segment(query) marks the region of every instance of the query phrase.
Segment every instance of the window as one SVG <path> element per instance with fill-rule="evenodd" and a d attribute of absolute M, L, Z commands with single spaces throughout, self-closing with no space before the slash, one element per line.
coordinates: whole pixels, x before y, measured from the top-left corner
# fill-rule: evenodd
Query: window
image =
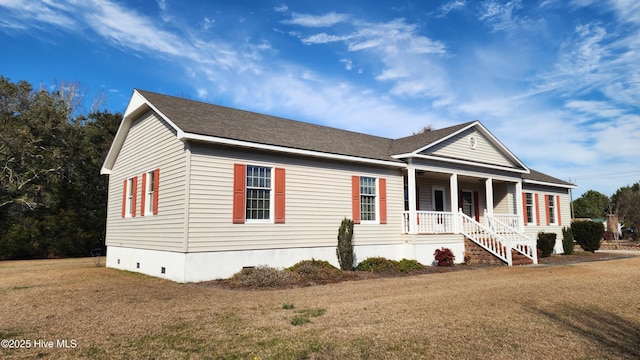
<path fill-rule="evenodd" d="M 264 223 L 272 222 L 277 224 L 285 222 L 285 169 L 262 166 L 239 164 L 234 164 L 233 201 L 232 218 L 234 224 L 242 224 L 246 222 L 257 222 Z"/>
<path fill-rule="evenodd" d="M 556 222 L 556 213 L 555 196 L 551 195 L 547 195 L 548 221 L 549 224 L 555 224 Z"/>
<path fill-rule="evenodd" d="M 376 221 L 376 199 L 377 195 L 376 186 L 376 178 L 370 177 L 360 177 L 360 217 L 361 221 Z"/>
<path fill-rule="evenodd" d="M 136 217 L 136 204 L 137 180 L 137 176 L 124 180 L 123 190 L 122 213 L 122 217 Z"/>
<path fill-rule="evenodd" d="M 387 224 L 387 207 L 386 184 L 386 179 L 373 177 L 361 176 L 352 176 L 352 216 L 355 224 L 360 224 L 361 222 Z"/>
<path fill-rule="evenodd" d="M 271 168 L 251 165 L 246 165 L 246 213 L 245 215 L 247 220 L 269 220 L 271 215 L 271 196 L 272 192 L 271 185 Z"/>
<path fill-rule="evenodd" d="M 473 196 L 473 192 L 469 191 L 463 191 L 461 192 L 462 198 L 462 210 L 464 214 L 470 217 L 474 216 L 473 208 L 474 210 Z"/>
<path fill-rule="evenodd" d="M 134 200 L 135 191 L 134 190 L 134 178 L 130 178 L 129 180 L 128 178 L 127 189 L 127 216 L 131 216 L 133 211 L 135 207 Z"/>
<path fill-rule="evenodd" d="M 155 191 L 155 172 L 151 171 L 146 174 L 146 193 L 145 197 L 146 203 L 145 214 L 153 214 L 154 193 Z"/>
<path fill-rule="evenodd" d="M 150 215 L 154 215 L 158 213 L 158 195 L 159 173 L 159 169 L 156 169 L 143 174 L 142 183 L 141 206 L 141 215 L 146 216 Z"/>
<path fill-rule="evenodd" d="M 525 223 L 529 224 L 533 224 L 534 222 L 534 207 L 533 194 L 531 193 L 525 193 L 525 206 L 526 210 L 525 217 Z"/>
<path fill-rule="evenodd" d="M 135 176 L 124 180 L 122 203 L 122 217 L 135 217 L 137 208 L 139 201 L 140 205 L 139 214 L 142 216 L 154 214 L 158 214 L 158 198 L 159 168 L 141 175 L 140 190 L 138 186 L 139 176 Z"/>

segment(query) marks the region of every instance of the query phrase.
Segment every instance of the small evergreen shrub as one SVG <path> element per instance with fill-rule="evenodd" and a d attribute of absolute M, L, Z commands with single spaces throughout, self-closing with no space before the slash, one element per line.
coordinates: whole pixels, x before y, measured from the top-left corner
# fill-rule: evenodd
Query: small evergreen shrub
<path fill-rule="evenodd" d="M 300 275 L 303 279 L 315 281 L 319 281 L 336 280 L 342 277 L 342 271 L 338 269 L 326 261 L 313 259 L 309 260 L 303 260 L 286 269 Z"/>
<path fill-rule="evenodd" d="M 550 256 L 553 252 L 555 245 L 557 234 L 551 233 L 539 232 L 537 240 L 537 248 L 541 250 L 540 257 L 544 258 Z"/>
<path fill-rule="evenodd" d="M 298 274 L 287 270 L 281 270 L 268 266 L 262 265 L 255 268 L 244 268 L 239 272 L 233 275 L 229 280 L 230 284 L 239 286 L 260 288 L 261 287 L 275 287 L 293 284 L 299 281 L 300 277 Z"/>
<path fill-rule="evenodd" d="M 397 263 L 397 269 L 402 272 L 404 273 L 408 273 L 414 270 L 419 270 L 424 268 L 424 265 L 415 260 L 411 260 L 402 258 L 399 262 L 395 262 Z"/>
<path fill-rule="evenodd" d="M 444 248 L 438 249 L 434 252 L 435 261 L 436 261 L 438 266 L 453 266 L 454 264 L 455 257 L 453 253 L 450 249 L 446 248 L 442 247 Z"/>
<path fill-rule="evenodd" d="M 336 253 L 341 270 L 345 271 L 349 271 L 353 270 L 354 263 L 355 259 L 353 245 L 353 240 L 354 222 L 350 219 L 344 218 L 341 223 L 338 234 L 338 242 L 336 250 Z"/>
<path fill-rule="evenodd" d="M 562 243 L 565 256 L 566 255 L 572 255 L 574 252 L 574 240 L 571 228 L 569 227 L 563 227 L 562 232 L 563 232 L 563 236 Z"/>
<path fill-rule="evenodd" d="M 356 270 L 360 271 L 383 272 L 389 272 L 398 271 L 398 267 L 397 262 L 387 259 L 383 257 L 372 257 L 364 260 L 357 265 Z"/>
<path fill-rule="evenodd" d="M 571 228 L 574 238 L 584 251 L 594 252 L 594 251 L 599 249 L 601 240 L 604 233 L 604 227 L 602 223 L 587 221 L 577 221 L 571 224 Z"/>

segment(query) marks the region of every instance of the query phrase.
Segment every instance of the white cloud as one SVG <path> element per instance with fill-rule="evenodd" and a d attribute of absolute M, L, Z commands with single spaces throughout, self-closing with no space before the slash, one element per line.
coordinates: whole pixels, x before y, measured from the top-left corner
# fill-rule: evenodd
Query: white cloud
<path fill-rule="evenodd" d="M 286 12 L 288 10 L 288 6 L 284 4 L 274 7 L 274 11 L 279 12 Z"/>
<path fill-rule="evenodd" d="M 308 14 L 293 13 L 290 20 L 283 20 L 282 23 L 287 24 L 296 25 L 306 27 L 330 27 L 339 23 L 346 21 L 348 18 L 348 16 L 344 14 L 340 14 L 333 12 L 331 12 L 326 14 L 317 16 Z"/>
<path fill-rule="evenodd" d="M 466 5 L 465 1 L 459 0 L 454 0 L 440 6 L 434 13 L 436 17 L 445 17 L 451 12 L 455 10 L 458 10 L 465 7 Z"/>

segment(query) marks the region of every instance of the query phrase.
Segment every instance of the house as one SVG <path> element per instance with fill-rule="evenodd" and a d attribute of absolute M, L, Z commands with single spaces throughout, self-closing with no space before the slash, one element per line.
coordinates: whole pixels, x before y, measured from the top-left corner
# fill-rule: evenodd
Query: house
<path fill-rule="evenodd" d="M 161 277 L 180 282 L 192 282 L 228 277 L 245 267 L 264 265 L 286 267 L 305 259 L 324 259 L 338 266 L 336 255 L 337 231 L 342 219 L 348 217 L 355 221 L 355 253 L 358 261 L 375 255 L 394 259 L 409 258 L 431 265 L 435 249 L 446 247 L 452 249 L 459 263 L 472 246 L 511 266 L 514 256 L 528 258 L 531 263 L 537 262 L 535 238 L 540 231 L 555 232 L 561 240 L 561 228 L 570 222 L 570 191 L 575 185 L 529 169 L 479 122 L 475 121 L 397 139 L 379 137 L 275 117 L 135 89 L 100 173 L 110 176 L 106 234 L 107 266 Z M 561 241 L 557 241 L 555 251 L 562 252 Z"/>

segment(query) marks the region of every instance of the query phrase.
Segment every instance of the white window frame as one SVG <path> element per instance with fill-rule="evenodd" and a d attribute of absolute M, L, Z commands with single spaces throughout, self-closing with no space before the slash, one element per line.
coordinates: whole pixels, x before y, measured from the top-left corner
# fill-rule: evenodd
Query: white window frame
<path fill-rule="evenodd" d="M 141 195 L 145 197 L 145 209 L 144 216 L 153 216 L 153 212 L 154 190 L 152 185 L 151 178 L 153 178 L 154 182 L 158 180 L 154 178 L 155 170 L 151 170 L 146 173 L 146 180 L 145 189 L 146 193 Z"/>
<path fill-rule="evenodd" d="M 127 187 L 126 192 L 127 190 L 126 199 L 126 205 L 125 217 L 128 218 L 132 217 L 133 211 L 133 198 L 137 189 L 133 188 L 134 181 L 134 177 L 129 177 L 131 178 L 127 178 Z"/>
<path fill-rule="evenodd" d="M 245 202 L 244 206 L 245 218 L 245 223 L 250 224 L 252 223 L 257 224 L 274 224 L 275 200 L 275 167 L 270 165 L 250 164 L 246 164 L 245 177 Z M 247 212 L 248 193 L 250 189 L 258 189 L 255 187 L 250 187 L 247 180 L 248 172 L 250 167 L 255 167 L 269 169 L 270 173 L 269 201 L 269 219 L 253 219 L 249 218 L 249 214 Z"/>
<path fill-rule="evenodd" d="M 462 189 L 461 191 L 462 195 L 460 200 L 462 201 L 463 205 L 463 211 L 464 209 L 464 194 L 469 192 L 470 196 L 470 203 L 471 207 L 470 212 L 471 215 L 466 214 L 471 218 L 475 219 L 476 214 L 475 213 L 474 193 L 474 192 L 475 191 L 471 190 Z"/>
<path fill-rule="evenodd" d="M 535 194 L 532 192 L 526 192 L 524 193 L 530 195 L 531 197 L 531 218 L 532 222 L 527 222 L 528 225 L 536 225 L 536 211 L 537 205 L 535 199 Z M 525 208 L 526 206 L 525 212 L 528 207 L 529 207 L 528 203 L 526 203 L 527 198 L 526 194 L 525 196 Z M 525 213 L 525 217 L 526 215 L 528 221 L 528 215 Z"/>
<path fill-rule="evenodd" d="M 360 224 L 380 224 L 380 212 L 379 193 L 380 189 L 379 182 L 379 177 L 373 176 L 367 176 L 361 175 L 363 176 L 359 176 L 359 180 L 360 186 L 359 185 L 360 207 Z M 374 196 L 374 205 L 375 207 L 374 212 L 375 220 L 363 220 L 362 203 L 362 195 L 367 196 Z M 362 178 L 367 178 L 374 179 L 375 191 L 374 195 L 367 194 L 363 194 L 361 190 Z"/>
<path fill-rule="evenodd" d="M 547 194 L 547 201 L 549 205 L 548 213 L 549 219 L 549 224 L 552 225 L 557 225 L 557 213 L 556 196 L 554 195 Z"/>

